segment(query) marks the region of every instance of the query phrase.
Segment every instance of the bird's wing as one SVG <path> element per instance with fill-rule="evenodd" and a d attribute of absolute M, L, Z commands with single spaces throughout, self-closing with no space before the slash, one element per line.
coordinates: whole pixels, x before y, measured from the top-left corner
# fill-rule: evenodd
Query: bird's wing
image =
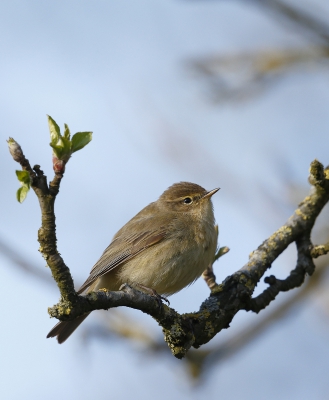
<path fill-rule="evenodd" d="M 106 249 L 103 254 L 93 267 L 88 278 L 80 288 L 78 291 L 79 294 L 85 290 L 98 278 L 104 275 L 110 271 L 128 261 L 146 249 L 164 239 L 166 235 L 166 231 L 164 227 L 160 227 L 159 229 L 146 231 L 142 229 L 146 221 L 140 220 L 134 223 L 135 227 L 141 229 L 136 231 L 143 232 L 136 234 L 125 234 L 125 229 L 123 232 L 119 231 L 112 242 Z M 150 226 L 149 222 L 147 225 Z"/>

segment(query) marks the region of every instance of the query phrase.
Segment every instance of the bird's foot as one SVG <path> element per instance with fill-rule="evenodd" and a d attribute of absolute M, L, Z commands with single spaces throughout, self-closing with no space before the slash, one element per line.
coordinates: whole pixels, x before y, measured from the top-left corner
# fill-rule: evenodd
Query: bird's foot
<path fill-rule="evenodd" d="M 156 301 L 157 301 L 160 308 L 164 307 L 163 306 L 162 300 L 168 303 L 168 307 L 170 304 L 170 303 L 168 299 L 164 296 L 159 295 L 154 289 L 150 288 L 147 287 L 141 284 L 137 283 L 137 286 L 144 290 L 145 291 L 153 297 L 155 297 Z"/>

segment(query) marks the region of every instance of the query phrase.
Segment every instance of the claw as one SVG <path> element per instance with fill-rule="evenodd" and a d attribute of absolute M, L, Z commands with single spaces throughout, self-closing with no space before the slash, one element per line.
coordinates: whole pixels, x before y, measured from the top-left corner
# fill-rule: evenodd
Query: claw
<path fill-rule="evenodd" d="M 139 284 L 136 285 L 138 286 L 142 289 L 149 293 L 153 298 L 154 296 L 160 308 L 162 309 L 163 305 L 162 301 L 164 301 L 168 303 L 168 305 L 169 307 L 170 303 L 168 299 L 164 296 L 159 295 L 154 289 L 146 287 L 146 286 Z"/>
<path fill-rule="evenodd" d="M 166 302 L 167 302 L 168 306 L 170 306 L 170 301 L 164 296 L 159 295 L 154 289 L 152 294 L 155 298 L 156 297 L 157 300 L 161 302 L 162 305 L 162 300 Z"/>

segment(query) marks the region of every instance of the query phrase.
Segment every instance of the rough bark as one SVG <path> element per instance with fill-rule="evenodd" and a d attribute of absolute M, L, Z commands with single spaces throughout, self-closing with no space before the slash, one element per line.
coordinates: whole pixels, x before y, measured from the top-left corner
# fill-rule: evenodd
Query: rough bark
<path fill-rule="evenodd" d="M 110 292 L 102 290 L 84 295 L 79 295 L 75 292 L 73 280 L 69 269 L 65 264 L 57 249 L 54 205 L 63 174 L 55 172 L 55 176 L 48 186 L 46 177 L 38 165 L 32 168 L 22 152 L 12 157 L 21 164 L 23 170 L 29 171 L 32 179 L 31 186 L 38 197 L 42 218 L 42 222 L 38 235 L 40 250 L 47 263 L 58 286 L 61 297 L 59 303 L 48 309 L 49 315 L 63 321 L 71 320 L 90 311 L 123 306 L 141 310 L 154 318 L 162 328 L 165 340 L 175 357 L 182 358 L 192 346 L 197 348 L 208 342 L 223 329 L 227 328 L 238 311 L 243 310 L 258 312 L 268 306 L 280 292 L 290 290 L 302 284 L 306 274 L 311 275 L 314 271 L 313 259 L 329 252 L 329 244 L 313 246 L 310 239 L 312 229 L 317 217 L 329 199 L 329 168 L 324 169 L 322 164 L 316 160 L 311 163 L 309 182 L 311 186 L 310 193 L 300 204 L 288 221 L 251 253 L 249 260 L 243 267 L 219 284 L 215 283 L 215 276 L 211 267 L 203 275 L 211 291 L 210 295 L 201 305 L 198 311 L 181 315 L 166 305 L 159 306 L 158 301 L 153 297 L 127 285 L 123 285 L 120 291 Z M 296 266 L 285 280 L 279 280 L 272 275 L 264 279 L 270 286 L 256 297 L 252 297 L 255 287 L 278 256 L 294 241 L 297 245 L 297 261 Z M 223 248 L 217 253 L 214 261 L 227 252 L 228 248 Z"/>

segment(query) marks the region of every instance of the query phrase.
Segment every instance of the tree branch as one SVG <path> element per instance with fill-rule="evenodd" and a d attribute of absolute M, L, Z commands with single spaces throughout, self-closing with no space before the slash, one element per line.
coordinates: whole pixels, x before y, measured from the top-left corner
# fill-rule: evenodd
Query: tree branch
<path fill-rule="evenodd" d="M 216 277 L 213 270 L 213 265 L 211 265 L 203 272 L 202 276 L 210 290 L 212 291 L 216 289 L 218 286 L 216 282 Z M 222 256 L 229 252 L 229 248 L 225 246 L 226 247 L 222 247 L 216 252 L 213 263 L 216 261 Z M 218 227 L 216 224 L 217 236 L 218 238 Z"/>
<path fill-rule="evenodd" d="M 19 144 L 11 139 L 13 142 L 8 141 L 10 152 L 14 159 L 21 165 L 22 169 L 29 172 L 31 177 L 31 186 L 38 198 L 41 211 L 42 223 L 38 233 L 38 240 L 40 244 L 39 250 L 46 261 L 59 288 L 62 299 L 61 302 L 71 308 L 77 301 L 77 295 L 74 288 L 74 284 L 69 269 L 65 264 L 57 249 L 56 227 L 55 220 L 54 205 L 56 197 L 63 174 L 59 173 L 55 173 L 55 177 L 48 187 L 47 182 L 47 178 L 44 174 L 39 165 L 35 165 L 32 169 L 29 162 L 26 158 Z"/>
<path fill-rule="evenodd" d="M 302 8 L 298 8 L 294 6 L 288 2 L 284 2 L 279 0 L 251 0 L 260 6 L 272 11 L 277 14 L 281 19 L 285 19 L 293 24 L 300 29 L 301 32 L 305 32 L 314 35 L 312 36 L 320 40 L 328 47 L 329 45 L 329 26 L 325 22 L 325 20 L 321 20 L 302 10 Z"/>
<path fill-rule="evenodd" d="M 138 309 L 152 316 L 162 328 L 167 343 L 175 357 L 182 358 L 192 346 L 196 348 L 208 342 L 221 330 L 228 327 L 237 312 L 243 309 L 257 312 L 266 307 L 277 295 L 280 291 L 285 291 L 302 284 L 306 272 L 310 275 L 315 271 L 311 251 L 317 255 L 321 253 L 311 245 L 310 234 L 317 217 L 329 199 L 329 169 L 324 170 L 323 165 L 316 160 L 311 163 L 309 182 L 313 185 L 310 193 L 303 201 L 289 220 L 252 253 L 247 264 L 235 273 L 227 278 L 219 286 L 215 282 L 215 277 L 210 268 L 209 273 L 212 290 L 210 296 L 201 305 L 199 311 L 180 315 L 173 309 L 165 305 L 159 306 L 156 298 L 123 284 L 120 291 L 112 292 L 101 290 L 83 295 L 76 294 L 70 272 L 57 250 L 54 204 L 63 174 L 55 171 L 55 176 L 48 188 L 46 177 L 37 165 L 32 170 L 22 151 L 19 160 L 14 157 L 24 168 L 28 169 L 33 177 L 32 186 L 39 200 L 42 216 L 42 222 L 38 237 L 41 251 L 59 288 L 61 296 L 59 303 L 48 309 L 49 315 L 63 321 L 71 320 L 88 312 L 122 306 Z M 253 300 L 252 294 L 257 284 L 273 262 L 292 242 L 296 242 L 298 254 L 297 266 L 287 278 L 281 281 L 272 276 L 266 280 L 271 286 Z M 221 255 L 220 249 L 215 258 Z"/>
<path fill-rule="evenodd" d="M 323 245 L 318 245 L 313 247 L 311 251 L 311 255 L 313 258 L 317 258 L 318 257 L 326 254 L 329 253 L 329 242 Z"/>
<path fill-rule="evenodd" d="M 264 281 L 270 285 L 266 290 L 257 297 L 252 299 L 246 309 L 248 311 L 253 311 L 257 313 L 268 306 L 275 298 L 280 293 L 278 292 L 288 291 L 294 288 L 301 286 L 304 280 L 306 274 L 311 275 L 313 274 L 315 267 L 313 260 L 310 254 L 311 244 L 310 238 L 303 236 L 302 238 L 297 240 L 296 242 L 298 253 L 297 267 L 291 271 L 290 275 L 285 280 L 279 280 L 273 275 L 266 277 Z"/>

